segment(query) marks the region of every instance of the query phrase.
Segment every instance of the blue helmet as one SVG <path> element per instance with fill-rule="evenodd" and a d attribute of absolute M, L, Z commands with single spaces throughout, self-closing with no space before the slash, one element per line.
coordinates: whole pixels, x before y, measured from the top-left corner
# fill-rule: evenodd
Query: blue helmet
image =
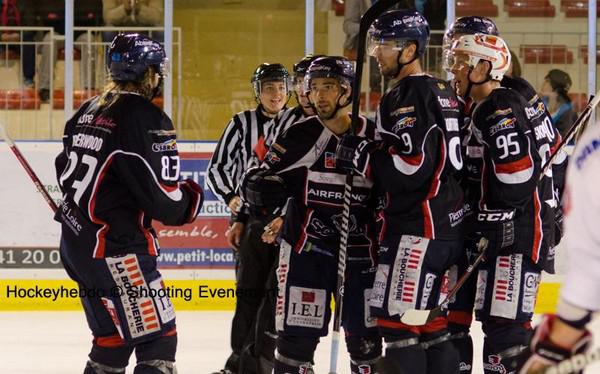
<path fill-rule="evenodd" d="M 489 35 L 499 36 L 498 30 L 494 22 L 489 18 L 477 16 L 465 16 L 456 19 L 444 34 L 444 46 L 448 46 L 452 43 L 452 39 L 458 34 L 475 34 L 477 33 Z"/>
<path fill-rule="evenodd" d="M 310 85 L 313 78 L 336 78 L 341 86 L 351 87 L 355 77 L 355 73 L 353 63 L 348 60 L 347 58 L 339 56 L 327 56 L 323 57 L 320 57 L 314 60 L 307 69 L 304 80 L 304 86 L 306 92 L 310 91 Z"/>
<path fill-rule="evenodd" d="M 128 34 L 118 34 L 113 40 L 110 45 L 107 57 L 107 67 L 110 73 L 111 79 L 117 81 L 133 81 L 138 82 L 142 81 L 146 72 L 149 67 L 153 67 L 156 71 L 162 77 L 166 76 L 168 59 L 164 50 L 160 43 L 146 36 L 134 33 Z"/>
<path fill-rule="evenodd" d="M 412 41 L 416 43 L 417 47 L 417 56 L 422 56 L 425 52 L 429 40 L 430 30 L 428 22 L 419 12 L 412 10 L 392 10 L 386 12 L 374 21 L 369 30 L 368 34 L 369 54 L 372 55 L 376 45 L 389 41 L 395 41 L 399 44 L 395 47 L 399 50 L 403 48 L 405 42 Z"/>

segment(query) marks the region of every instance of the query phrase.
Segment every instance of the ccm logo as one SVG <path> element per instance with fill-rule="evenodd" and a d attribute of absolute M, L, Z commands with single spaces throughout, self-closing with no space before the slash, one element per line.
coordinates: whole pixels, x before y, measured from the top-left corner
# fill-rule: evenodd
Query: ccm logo
<path fill-rule="evenodd" d="M 478 216 L 478 221 L 499 222 L 513 219 L 514 217 L 515 212 L 511 212 L 507 212 L 485 213 L 479 213 Z"/>

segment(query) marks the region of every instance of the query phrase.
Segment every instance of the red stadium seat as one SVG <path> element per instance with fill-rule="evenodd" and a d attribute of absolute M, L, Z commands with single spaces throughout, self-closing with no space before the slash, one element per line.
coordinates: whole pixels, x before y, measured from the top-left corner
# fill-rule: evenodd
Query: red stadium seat
<path fill-rule="evenodd" d="M 588 46 L 580 46 L 579 49 L 579 57 L 583 59 L 585 65 L 586 64 L 588 63 Z M 600 64 L 600 52 L 598 49 L 599 47 L 597 47 L 596 52 L 596 64 Z"/>
<path fill-rule="evenodd" d="M 510 17 L 555 17 L 555 7 L 549 3 L 549 0 L 504 0 L 505 9 Z"/>
<path fill-rule="evenodd" d="M 498 6 L 494 4 L 492 0 L 458 0 L 456 3 L 456 16 L 466 16 L 476 14 L 480 16 L 491 17 L 498 17 Z"/>
<path fill-rule="evenodd" d="M 520 50 L 520 56 L 524 58 L 524 63 L 543 64 L 569 64 L 573 63 L 573 52 L 567 49 L 567 45 L 521 45 Z"/>
<path fill-rule="evenodd" d="M 41 104 L 38 95 L 34 89 L 25 89 L 21 90 L 0 90 L 0 109 L 4 109 L 8 110 L 15 109 L 13 110 L 28 109 L 39 109 Z"/>
<path fill-rule="evenodd" d="M 3 48 L 1 49 L 0 50 L 0 59 L 3 60 L 20 60 L 20 52 L 17 50 Z"/>
<path fill-rule="evenodd" d="M 78 48 L 74 48 L 73 53 L 73 59 L 76 60 L 81 60 L 81 52 Z M 58 52 L 58 60 L 65 60 L 65 50 L 64 48 L 60 48 Z"/>
<path fill-rule="evenodd" d="M 580 17 L 587 17 L 588 13 L 588 1 L 584 0 L 561 0 L 561 9 L 565 14 L 565 16 L 569 18 Z M 600 8 L 599 6 L 596 13 L 600 16 Z"/>
<path fill-rule="evenodd" d="M 344 12 L 345 8 L 344 0 L 332 0 L 332 8 L 334 11 L 336 16 L 344 16 Z"/>
<path fill-rule="evenodd" d="M 377 91 L 371 91 L 369 97 L 369 111 L 371 112 L 376 111 L 381 99 L 382 93 Z M 361 111 L 365 111 L 366 101 L 366 97 L 364 92 L 362 92 L 360 98 L 361 96 Z"/>
<path fill-rule="evenodd" d="M 73 92 L 73 108 L 76 109 L 80 107 L 83 102 L 90 98 L 99 94 L 101 92 L 94 90 L 77 90 Z M 64 109 L 64 90 L 60 89 L 56 89 L 58 90 L 54 90 L 53 107 L 55 109 Z"/>

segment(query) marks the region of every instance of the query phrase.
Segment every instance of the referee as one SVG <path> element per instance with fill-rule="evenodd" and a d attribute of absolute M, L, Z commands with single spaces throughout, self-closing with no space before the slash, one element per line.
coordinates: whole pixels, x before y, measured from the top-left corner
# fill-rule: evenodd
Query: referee
<path fill-rule="evenodd" d="M 236 308 L 232 323 L 231 338 L 232 352 L 220 374 L 231 374 L 240 372 L 240 365 L 244 366 L 242 372 L 251 374 L 255 369 L 246 365 L 256 367 L 255 363 L 248 362 L 245 357 L 242 364 L 240 359 L 244 350 L 253 349 L 255 320 L 267 283 L 267 277 L 271 268 L 277 257 L 277 247 L 264 243 L 261 239 L 264 227 L 268 222 L 267 217 L 263 217 L 243 211 L 241 201 L 236 191 L 242 175 L 249 167 L 259 163 L 253 152 L 256 144 L 264 139 L 267 125 L 285 106 L 290 96 L 289 81 L 289 73 L 283 65 L 263 63 L 256 68 L 251 80 L 257 105 L 255 109 L 245 111 L 234 115 L 227 125 L 218 143 L 207 171 L 209 188 L 232 210 L 232 224 L 226 234 L 228 242 L 237 254 L 236 259 Z"/>

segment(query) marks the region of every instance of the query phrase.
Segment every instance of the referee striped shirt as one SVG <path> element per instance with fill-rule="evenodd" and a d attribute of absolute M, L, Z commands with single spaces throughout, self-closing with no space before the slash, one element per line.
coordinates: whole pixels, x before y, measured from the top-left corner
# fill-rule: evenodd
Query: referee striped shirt
<path fill-rule="evenodd" d="M 236 114 L 228 123 L 215 149 L 207 170 L 207 180 L 209 188 L 226 204 L 235 196 L 238 184 L 243 174 L 247 168 L 256 162 L 253 151 L 259 139 L 265 135 L 266 124 L 273 119 L 263 114 L 260 104 L 256 109 L 249 110 Z"/>
<path fill-rule="evenodd" d="M 299 104 L 298 106 L 280 111 L 275 118 L 266 124 L 264 139 L 260 139 L 254 149 L 255 160 L 259 162 L 259 163 L 263 161 L 269 149 L 279 135 L 286 131 L 291 125 L 307 117 Z M 259 166 L 258 165 L 251 165 L 253 166 Z"/>

